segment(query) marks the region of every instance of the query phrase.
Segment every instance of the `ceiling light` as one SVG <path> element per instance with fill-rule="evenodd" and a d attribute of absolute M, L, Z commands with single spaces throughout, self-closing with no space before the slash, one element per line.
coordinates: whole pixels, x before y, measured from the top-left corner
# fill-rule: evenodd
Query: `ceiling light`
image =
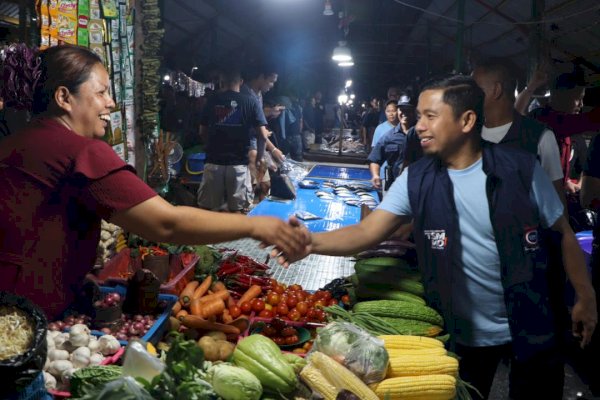
<path fill-rule="evenodd" d="M 164 75 L 163 79 L 165 82 L 170 81 L 171 78 L 169 74 L 165 74 L 167 75 Z"/>
<path fill-rule="evenodd" d="M 328 16 L 330 16 L 334 14 L 330 0 L 325 0 L 325 5 L 323 13 L 323 15 Z"/>
<path fill-rule="evenodd" d="M 346 61 L 344 62 L 340 62 L 339 61 L 338 66 L 343 67 L 349 67 L 354 66 L 354 62 L 352 61 Z"/>
<path fill-rule="evenodd" d="M 338 103 L 341 105 L 346 104 L 348 100 L 348 97 L 346 93 L 342 92 L 338 97 Z"/>
<path fill-rule="evenodd" d="M 332 56 L 332 60 L 339 62 L 347 62 L 352 61 L 352 56 L 350 50 L 346 45 L 346 41 L 340 41 L 338 46 L 334 49 Z"/>
<path fill-rule="evenodd" d="M 352 86 L 352 80 L 347 80 L 345 83 L 345 88 L 348 88 Z"/>

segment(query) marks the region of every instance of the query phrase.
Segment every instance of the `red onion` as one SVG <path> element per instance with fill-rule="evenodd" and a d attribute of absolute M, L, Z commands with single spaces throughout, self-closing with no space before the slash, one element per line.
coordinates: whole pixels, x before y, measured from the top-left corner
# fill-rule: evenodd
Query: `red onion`
<path fill-rule="evenodd" d="M 117 340 L 127 341 L 128 339 L 128 337 L 126 333 L 120 333 L 122 332 L 117 333 L 116 336 L 115 336 Z"/>
<path fill-rule="evenodd" d="M 58 328 L 58 330 L 63 330 L 65 327 L 65 323 L 62 321 L 57 321 L 56 324 Z"/>
<path fill-rule="evenodd" d="M 133 320 L 139 322 L 144 320 L 144 316 L 138 314 L 133 316 Z"/>
<path fill-rule="evenodd" d="M 128 330 L 128 334 L 132 336 L 140 335 L 139 334 L 140 332 L 134 328 L 132 327 Z"/>
<path fill-rule="evenodd" d="M 136 322 L 132 324 L 132 328 L 138 331 L 140 331 L 144 329 L 144 324 L 141 322 Z"/>
<path fill-rule="evenodd" d="M 53 322 L 51 323 L 49 323 L 47 327 L 49 329 L 47 330 L 56 331 L 60 330 L 58 324 Z"/>

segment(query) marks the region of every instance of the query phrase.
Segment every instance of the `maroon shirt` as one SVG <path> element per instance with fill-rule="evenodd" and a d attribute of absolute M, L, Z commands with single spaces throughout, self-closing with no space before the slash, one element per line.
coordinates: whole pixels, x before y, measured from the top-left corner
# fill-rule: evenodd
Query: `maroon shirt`
<path fill-rule="evenodd" d="M 120 159 L 108 144 L 100 140 L 80 136 L 51 119 L 39 118 L 23 131 L 8 137 L 0 142 L 0 289 L 28 297 L 43 309 L 52 321 L 74 300 L 74 290 L 94 264 L 100 233 L 100 219 L 109 219 L 112 213 L 130 208 L 157 194 L 135 175 L 135 170 Z"/>

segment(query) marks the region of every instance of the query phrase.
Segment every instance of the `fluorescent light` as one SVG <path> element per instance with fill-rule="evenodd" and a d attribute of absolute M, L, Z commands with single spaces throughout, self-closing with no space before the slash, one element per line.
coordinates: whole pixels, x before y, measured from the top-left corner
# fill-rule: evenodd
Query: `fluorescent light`
<path fill-rule="evenodd" d="M 352 93 L 350 96 L 351 99 L 355 99 L 355 94 Z"/>
<path fill-rule="evenodd" d="M 334 61 L 341 62 L 347 62 L 352 61 L 352 56 L 350 50 L 346 45 L 346 41 L 340 41 L 338 46 L 334 49 L 332 56 L 332 60 Z"/>
<path fill-rule="evenodd" d="M 328 16 L 330 16 L 334 14 L 330 0 L 325 0 L 325 4 L 324 8 L 323 15 Z"/>
<path fill-rule="evenodd" d="M 350 67 L 354 65 L 354 62 L 352 61 L 346 61 L 344 62 L 340 62 L 339 61 L 338 66 L 343 67 Z"/>
<path fill-rule="evenodd" d="M 348 88 L 352 86 L 352 80 L 347 80 L 345 83 L 345 88 Z"/>
<path fill-rule="evenodd" d="M 170 75 L 166 74 L 165 76 L 164 74 L 163 80 L 166 81 L 170 81 L 171 78 Z"/>

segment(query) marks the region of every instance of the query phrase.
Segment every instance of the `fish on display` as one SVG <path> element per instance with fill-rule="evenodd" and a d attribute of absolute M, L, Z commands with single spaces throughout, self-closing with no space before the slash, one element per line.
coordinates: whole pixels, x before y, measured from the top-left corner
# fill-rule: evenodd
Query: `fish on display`
<path fill-rule="evenodd" d="M 327 187 L 331 188 L 335 187 L 335 184 L 333 182 L 329 181 L 326 181 L 321 184 L 325 187 Z"/>
<path fill-rule="evenodd" d="M 357 207 L 361 205 L 361 202 L 359 200 L 351 199 L 347 199 L 343 201 L 347 204 L 351 206 L 357 206 Z"/>
<path fill-rule="evenodd" d="M 372 195 L 368 195 L 362 194 L 364 195 L 359 195 L 360 199 L 363 200 L 375 200 L 375 199 Z"/>
<path fill-rule="evenodd" d="M 355 198 L 355 195 L 349 192 L 340 192 L 336 194 L 338 195 L 336 196 L 343 198 Z"/>

